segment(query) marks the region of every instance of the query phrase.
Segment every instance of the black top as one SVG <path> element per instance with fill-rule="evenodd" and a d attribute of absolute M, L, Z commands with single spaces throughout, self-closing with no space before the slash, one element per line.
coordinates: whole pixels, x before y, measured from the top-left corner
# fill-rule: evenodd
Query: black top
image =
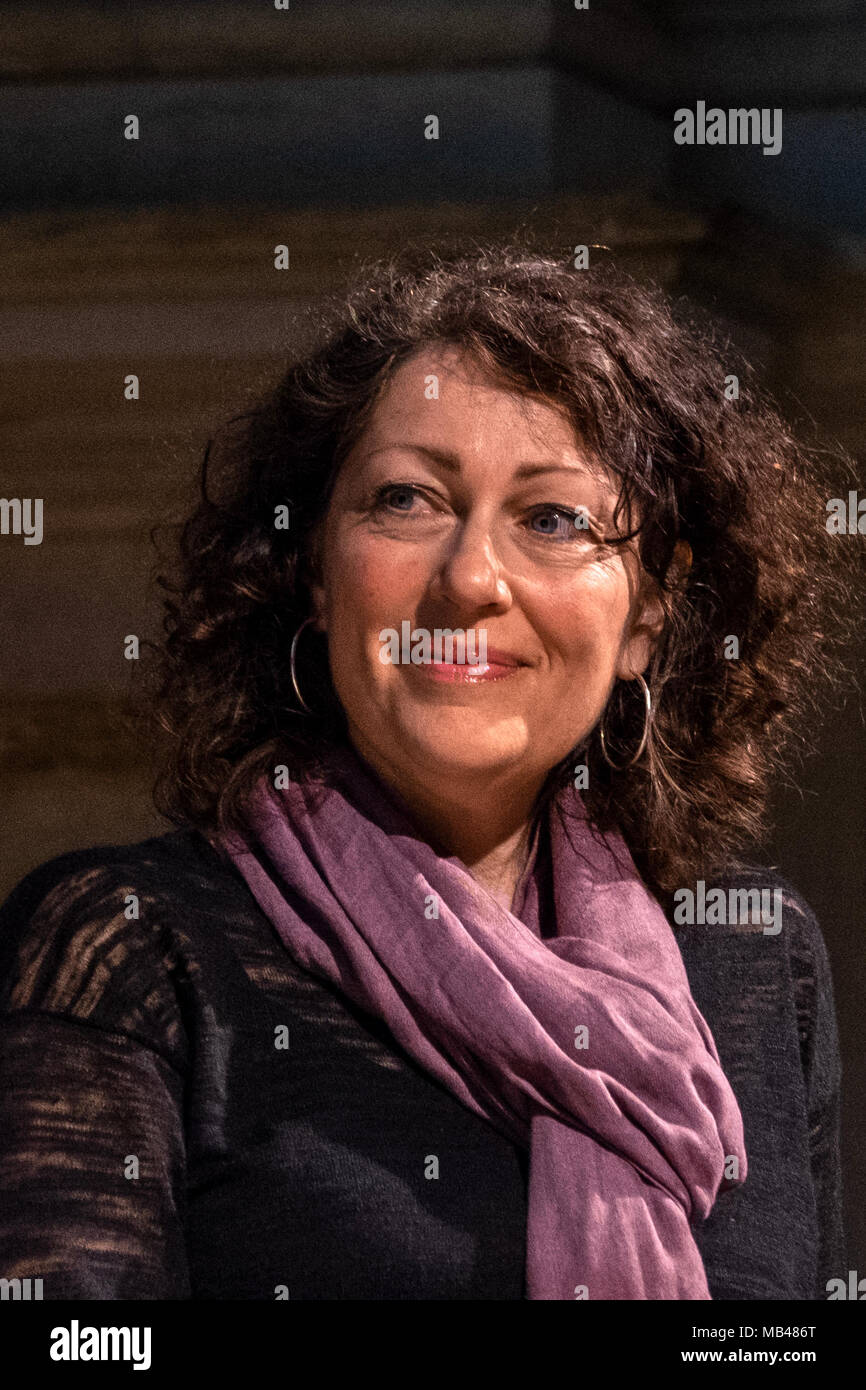
<path fill-rule="evenodd" d="M 25 877 L 0 910 L 0 1277 L 42 1278 L 44 1299 L 519 1299 L 524 1297 L 527 1156 L 407 1057 L 383 1024 L 295 965 L 242 879 L 196 831 L 182 829 L 132 845 L 77 851 L 49 861 Z M 830 973 L 822 934 L 808 906 L 784 880 L 759 868 L 723 882 L 784 889 L 782 931 L 706 926 L 675 928 L 696 1003 L 708 1021 L 744 1118 L 749 1177 L 742 1187 L 720 1197 L 708 1221 L 694 1229 L 714 1299 L 825 1299 L 827 1279 L 846 1276 L 838 1144 L 840 1066 Z"/>

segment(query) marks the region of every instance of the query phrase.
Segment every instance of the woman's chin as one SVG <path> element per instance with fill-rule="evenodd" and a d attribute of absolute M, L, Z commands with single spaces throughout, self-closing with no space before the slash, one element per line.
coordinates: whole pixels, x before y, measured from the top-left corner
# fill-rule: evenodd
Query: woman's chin
<path fill-rule="evenodd" d="M 397 746 L 408 752 L 420 768 L 431 771 L 438 768 L 455 776 L 491 772 L 525 762 L 532 746 L 527 722 L 522 716 L 512 715 L 498 719 L 470 715 L 465 709 L 431 712 L 428 707 L 419 718 L 401 720 L 395 732 L 392 747 Z"/>

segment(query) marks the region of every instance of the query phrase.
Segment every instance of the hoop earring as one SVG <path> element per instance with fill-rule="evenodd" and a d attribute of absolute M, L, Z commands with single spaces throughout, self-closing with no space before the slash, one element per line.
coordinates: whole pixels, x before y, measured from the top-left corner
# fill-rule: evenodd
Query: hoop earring
<path fill-rule="evenodd" d="M 316 713 L 306 703 L 299 689 L 295 667 L 295 660 L 297 644 L 300 636 L 305 627 L 314 622 L 313 617 L 309 617 L 303 621 L 293 637 L 290 652 L 290 674 L 295 693 L 304 711 L 312 715 Z"/>
<path fill-rule="evenodd" d="M 652 701 L 649 688 L 642 675 L 637 675 L 636 679 L 640 682 L 643 688 L 646 710 L 643 734 L 636 752 L 628 762 L 618 765 L 611 760 L 607 752 L 603 726 L 604 718 L 599 726 L 599 732 L 602 755 L 610 767 L 617 771 L 623 771 L 632 766 L 641 756 L 645 748 L 650 729 L 652 717 Z"/>

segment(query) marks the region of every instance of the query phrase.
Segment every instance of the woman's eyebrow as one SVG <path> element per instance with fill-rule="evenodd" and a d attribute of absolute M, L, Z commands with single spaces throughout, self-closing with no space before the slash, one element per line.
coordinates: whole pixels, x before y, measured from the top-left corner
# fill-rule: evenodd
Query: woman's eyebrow
<path fill-rule="evenodd" d="M 449 471 L 460 473 L 461 467 L 459 457 L 451 451 L 415 443 L 403 443 L 395 442 L 370 451 L 365 457 L 370 458 L 379 453 L 394 450 L 419 452 L 426 455 Z M 548 472 L 564 472 L 579 476 L 589 476 L 588 471 L 579 463 L 572 465 L 550 462 L 527 463 L 519 467 L 514 476 L 519 480 Z"/>

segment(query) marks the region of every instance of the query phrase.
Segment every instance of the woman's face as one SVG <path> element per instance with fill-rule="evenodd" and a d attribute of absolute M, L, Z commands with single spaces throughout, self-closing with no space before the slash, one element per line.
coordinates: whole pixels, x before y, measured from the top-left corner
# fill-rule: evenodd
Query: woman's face
<path fill-rule="evenodd" d="M 481 790 L 518 781 L 537 784 L 598 722 L 615 680 L 645 671 L 663 614 L 655 600 L 642 607 L 640 568 L 633 541 L 626 552 L 600 545 L 593 530 L 573 524 L 581 509 L 610 536 L 616 491 L 586 467 L 587 459 L 570 425 L 558 411 L 499 386 L 456 349 L 444 345 L 426 348 L 400 365 L 380 398 L 365 432 L 342 467 L 320 535 L 321 582 L 312 588 L 320 629 L 327 631 L 331 674 L 357 751 L 405 787 L 421 781 L 428 795 L 461 779 Z M 401 634 L 406 621 L 411 632 L 460 629 L 485 637 L 490 658 L 504 652 L 515 665 L 491 665 L 486 679 L 449 679 L 472 671 L 380 660 L 386 628 Z"/>

